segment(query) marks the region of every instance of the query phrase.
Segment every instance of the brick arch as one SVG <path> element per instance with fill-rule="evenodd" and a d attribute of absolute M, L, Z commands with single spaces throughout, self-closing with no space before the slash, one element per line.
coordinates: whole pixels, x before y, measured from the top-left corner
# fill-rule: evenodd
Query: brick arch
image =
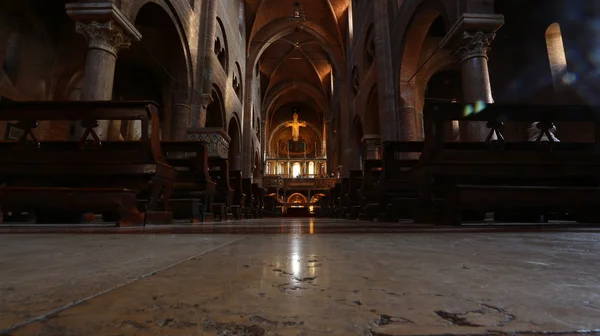
<path fill-rule="evenodd" d="M 207 110 L 206 123 L 206 127 L 222 127 L 224 130 L 228 125 L 224 122 L 226 121 L 225 102 L 222 89 L 216 84 L 213 83 L 211 93 L 212 103 L 209 104 Z"/>
<path fill-rule="evenodd" d="M 143 7 L 148 4 L 155 4 L 161 7 L 167 15 L 171 18 L 171 22 L 177 31 L 183 56 L 185 60 L 184 68 L 185 74 L 182 74 L 182 78 L 188 92 L 188 97 L 191 97 L 191 91 L 193 87 L 193 65 L 189 43 L 189 39 L 187 33 L 186 28 L 183 24 L 182 18 L 189 16 L 186 9 L 170 0 L 140 0 L 136 1 L 124 1 L 120 7 L 124 14 L 131 22 L 135 22 L 136 18 Z"/>
<path fill-rule="evenodd" d="M 286 19 L 277 19 L 264 26 L 257 32 L 252 41 L 250 41 L 248 48 L 247 69 L 254 69 L 263 52 L 267 49 L 269 45 L 283 37 L 295 31 L 298 27 L 297 23 Z M 335 71 L 339 73 L 344 69 L 343 64 L 344 58 L 343 47 L 331 33 L 318 24 L 311 22 L 306 22 L 300 27 L 303 31 L 313 36 L 327 53 L 331 59 Z M 252 71 L 248 74 L 252 77 Z"/>
<path fill-rule="evenodd" d="M 315 100 L 324 115 L 328 115 L 328 108 L 329 104 L 328 99 L 321 89 L 313 84 L 306 81 L 289 80 L 281 82 L 269 89 L 263 101 L 263 109 L 261 118 L 268 121 L 267 116 L 276 100 L 282 95 L 291 90 L 300 90 L 312 96 Z"/>
<path fill-rule="evenodd" d="M 242 162 L 242 132 L 240 124 L 236 114 L 234 114 L 229 120 L 227 124 L 227 133 L 231 140 L 229 147 L 229 154 L 228 152 L 229 164 L 230 170 L 240 170 Z"/>
<path fill-rule="evenodd" d="M 419 97 L 418 93 L 422 91 L 419 88 L 420 83 L 416 83 L 416 76 L 412 77 L 419 71 L 422 49 L 424 44 L 429 30 L 435 21 L 441 16 L 447 31 L 452 25 L 457 18 L 451 16 L 449 7 L 443 0 L 422 0 L 420 1 L 408 2 L 400 7 L 400 12 L 408 13 L 405 18 L 399 18 L 408 22 L 404 32 L 400 52 L 397 58 L 400 62 L 399 70 L 397 73 L 397 80 L 399 93 L 398 98 L 400 110 L 399 120 L 404 124 L 398 126 L 402 128 L 403 140 L 418 140 L 420 136 L 420 123 L 416 109 Z"/>
<path fill-rule="evenodd" d="M 216 19 L 216 24 L 215 37 L 222 36 L 223 40 L 221 42 L 223 45 L 224 53 L 225 53 L 223 62 L 222 67 L 225 73 L 228 78 L 230 74 L 229 71 L 230 55 L 231 53 L 229 47 L 229 38 L 226 31 L 225 26 L 221 18 L 217 16 Z"/>

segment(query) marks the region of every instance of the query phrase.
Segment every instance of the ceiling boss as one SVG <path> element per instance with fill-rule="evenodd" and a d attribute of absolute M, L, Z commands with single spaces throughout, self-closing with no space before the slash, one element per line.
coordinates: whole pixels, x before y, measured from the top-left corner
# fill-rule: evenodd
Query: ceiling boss
<path fill-rule="evenodd" d="M 305 121 L 301 121 L 301 122 L 298 121 L 299 115 L 295 112 L 293 115 L 293 121 L 285 123 L 285 127 L 291 127 L 292 129 L 292 137 L 293 141 L 297 142 L 299 138 L 300 131 L 300 127 L 306 127 L 307 125 Z"/>

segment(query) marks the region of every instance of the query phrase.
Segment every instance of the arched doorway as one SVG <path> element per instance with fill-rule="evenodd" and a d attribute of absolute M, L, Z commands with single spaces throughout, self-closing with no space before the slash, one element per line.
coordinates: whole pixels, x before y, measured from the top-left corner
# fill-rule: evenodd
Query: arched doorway
<path fill-rule="evenodd" d="M 307 199 L 306 198 L 303 194 L 299 193 L 294 193 L 288 197 L 287 202 L 288 203 L 306 204 L 307 203 Z"/>
<path fill-rule="evenodd" d="M 211 99 L 212 97 L 212 102 L 208 105 L 207 110 L 206 119 L 204 127 L 210 127 L 223 128 L 225 127 L 224 122 L 225 118 L 224 101 L 221 91 L 216 85 L 213 85 Z"/>
<path fill-rule="evenodd" d="M 229 145 L 229 149 L 228 156 L 230 170 L 234 171 L 237 170 L 241 170 L 241 151 L 240 130 L 238 122 L 236 118 L 232 117 L 230 120 L 228 128 L 228 134 L 231 140 Z"/>
<path fill-rule="evenodd" d="M 176 132 L 190 127 L 189 90 L 190 73 L 186 55 L 181 36 L 171 16 L 160 5 L 151 2 L 142 6 L 135 17 L 134 25 L 143 36 L 141 42 L 132 44 L 130 48 L 120 52 L 115 71 L 115 79 L 113 89 L 113 100 L 151 100 L 159 104 L 161 129 L 161 138 L 166 139 L 172 138 L 172 130 Z M 118 128 L 123 138 L 132 139 L 139 137 L 140 129 L 131 123 L 121 122 Z M 116 124 L 111 124 L 109 135 L 115 131 Z M 188 107 L 186 111 L 182 111 L 181 106 Z"/>
<path fill-rule="evenodd" d="M 297 178 L 301 176 L 302 174 L 302 168 L 300 163 L 298 162 L 294 162 L 292 166 L 292 176 L 293 178 Z"/>

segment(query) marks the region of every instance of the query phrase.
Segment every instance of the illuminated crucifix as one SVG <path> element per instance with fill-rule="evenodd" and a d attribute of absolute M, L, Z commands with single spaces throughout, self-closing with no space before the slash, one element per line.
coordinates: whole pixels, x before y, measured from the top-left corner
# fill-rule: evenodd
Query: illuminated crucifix
<path fill-rule="evenodd" d="M 293 121 L 291 122 L 287 122 L 285 123 L 285 127 L 291 127 L 292 129 L 292 137 L 293 141 L 298 141 L 300 132 L 300 127 L 306 127 L 307 125 L 305 121 L 298 122 L 298 113 L 294 113 L 293 116 Z"/>

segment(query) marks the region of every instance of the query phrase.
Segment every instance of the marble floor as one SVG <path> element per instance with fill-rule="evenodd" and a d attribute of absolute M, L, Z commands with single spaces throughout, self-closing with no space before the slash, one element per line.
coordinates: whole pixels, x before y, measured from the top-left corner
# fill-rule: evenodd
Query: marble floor
<path fill-rule="evenodd" d="M 542 230 L 478 230 L 474 231 L 398 230 L 390 232 L 320 233 L 320 226 L 360 224 L 314 220 L 287 219 L 245 222 L 245 225 L 286 227 L 282 234 L 186 234 L 148 231 L 143 234 L 116 234 L 112 233 L 0 234 L 0 335 L 248 335 L 341 335 L 510 335 L 517 334 L 600 335 L 600 231 L 571 229 Z"/>

